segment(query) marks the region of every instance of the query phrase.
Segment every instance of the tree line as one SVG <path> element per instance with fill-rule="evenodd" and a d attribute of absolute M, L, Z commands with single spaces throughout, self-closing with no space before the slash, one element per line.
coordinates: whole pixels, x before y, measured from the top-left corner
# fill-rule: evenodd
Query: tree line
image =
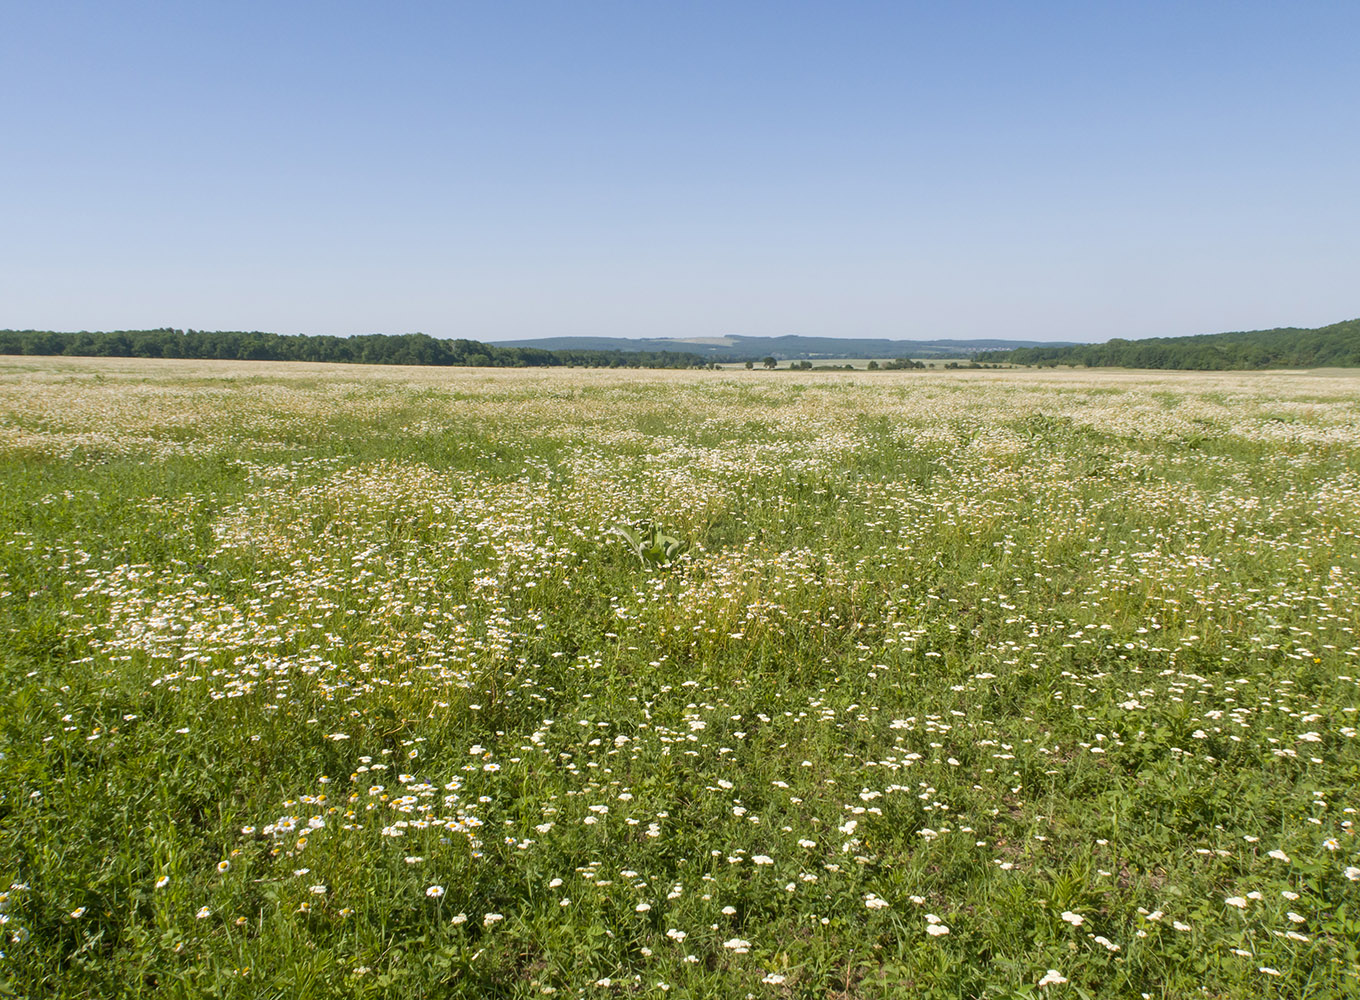
<path fill-rule="evenodd" d="M 0 354 L 25 355 L 332 362 L 370 364 L 494 367 L 535 367 L 686 368 L 705 366 L 708 361 L 695 354 L 674 351 L 558 350 L 498 346 L 467 339 L 441 340 L 422 333 L 393 335 L 373 334 L 348 337 L 233 331 L 212 331 L 165 329 L 100 332 L 72 332 L 0 330 Z"/>
<path fill-rule="evenodd" d="M 1285 328 L 1182 337 L 1138 340 L 1114 339 L 1102 344 L 1061 347 L 1034 347 L 982 353 L 976 359 L 982 362 L 1006 362 L 1042 366 L 1064 365 L 1182 370 L 1248 370 L 1278 368 L 1360 367 L 1360 318 L 1314 329 Z"/>

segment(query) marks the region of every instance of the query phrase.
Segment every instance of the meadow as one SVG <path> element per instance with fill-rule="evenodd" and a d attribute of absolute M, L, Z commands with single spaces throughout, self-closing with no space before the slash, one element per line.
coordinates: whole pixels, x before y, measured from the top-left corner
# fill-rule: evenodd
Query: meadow
<path fill-rule="evenodd" d="M 1353 373 L 537 371 L 0 357 L 0 993 L 32 997 L 397 997 L 1030 998 L 1339 997 L 1360 995 L 1360 720 L 1360 376 Z M 656 527 L 683 544 L 641 557 L 614 526 Z"/>

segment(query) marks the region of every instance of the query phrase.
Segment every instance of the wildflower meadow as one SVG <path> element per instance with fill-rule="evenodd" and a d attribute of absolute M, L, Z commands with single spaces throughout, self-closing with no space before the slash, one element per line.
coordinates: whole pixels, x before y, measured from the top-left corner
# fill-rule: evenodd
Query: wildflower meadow
<path fill-rule="evenodd" d="M 480 370 L 106 359 L 0 358 L 0 996 L 177 997 L 1327 998 L 1360 995 L 1360 719 L 1360 376 L 1350 373 L 1171 374 L 1091 371 L 683 372 Z"/>

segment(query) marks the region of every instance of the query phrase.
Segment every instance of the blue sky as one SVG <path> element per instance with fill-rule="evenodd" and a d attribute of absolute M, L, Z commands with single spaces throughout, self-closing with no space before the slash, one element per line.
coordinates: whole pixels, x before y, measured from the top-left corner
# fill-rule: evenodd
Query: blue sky
<path fill-rule="evenodd" d="M 318 333 L 407 332 L 459 337 L 804 335 L 1095 340 L 1334 322 L 1360 315 L 1360 4 L 1219 2 L 683 2 L 313 3 L 45 2 L 0 5 L 0 327 L 59 329 L 178 327 Z"/>

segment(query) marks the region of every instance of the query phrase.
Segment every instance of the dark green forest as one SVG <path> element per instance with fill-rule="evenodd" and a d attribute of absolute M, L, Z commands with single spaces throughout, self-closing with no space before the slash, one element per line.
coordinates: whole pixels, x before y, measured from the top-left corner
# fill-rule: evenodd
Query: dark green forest
<path fill-rule="evenodd" d="M 0 330 L 0 354 L 323 362 L 410 365 L 493 367 L 584 367 L 687 368 L 706 365 L 707 361 L 695 354 L 673 351 L 636 351 L 573 349 L 549 350 L 491 345 L 468 339 L 441 340 L 421 333 L 343 337 L 315 335 L 285 335 L 257 332 L 214 332 L 166 329 L 101 332 L 68 332 Z"/>
<path fill-rule="evenodd" d="M 167 328 L 105 332 L 69 332 L 0 330 L 0 354 L 323 362 L 441 366 L 506 367 L 688 368 L 706 366 L 711 360 L 696 353 L 666 350 L 629 350 L 582 348 L 541 348 L 489 344 L 467 339 L 442 340 L 423 334 L 334 336 L 232 331 L 211 332 Z M 1242 370 L 1279 368 L 1360 367 L 1360 318 L 1315 329 L 1290 328 L 1138 340 L 1114 339 L 1101 344 L 1036 346 L 977 354 L 975 363 L 1189 370 Z M 747 360 L 737 355 L 727 360 Z"/>
<path fill-rule="evenodd" d="M 1360 318 L 1314 329 L 1286 328 L 1169 338 L 1153 338 L 1134 341 L 1118 339 L 1095 345 L 1032 347 L 978 354 L 978 362 L 1004 362 L 1043 366 L 1063 365 L 1181 370 L 1247 370 L 1281 368 L 1360 367 Z"/>

